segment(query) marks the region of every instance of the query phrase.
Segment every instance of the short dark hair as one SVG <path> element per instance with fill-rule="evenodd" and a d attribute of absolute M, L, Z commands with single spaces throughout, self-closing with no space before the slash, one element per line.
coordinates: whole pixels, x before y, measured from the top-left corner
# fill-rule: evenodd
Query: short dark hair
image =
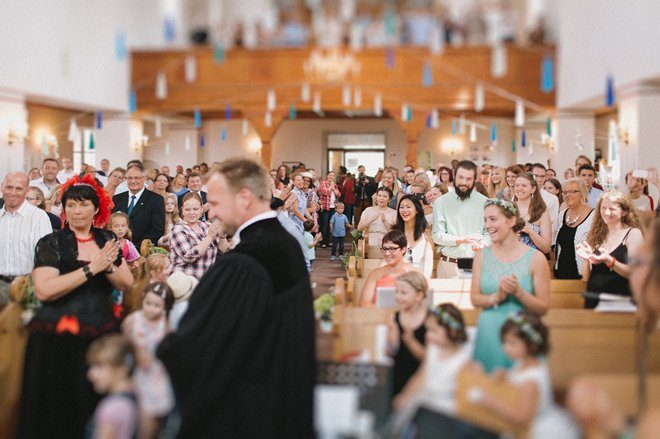
<path fill-rule="evenodd" d="M 313 220 L 306 220 L 303 224 L 304 230 L 308 232 L 312 230 L 314 228 L 315 224 Z"/>
<path fill-rule="evenodd" d="M 61 202 L 63 209 L 69 199 L 74 200 L 79 202 L 86 201 L 91 201 L 96 209 L 99 207 L 99 199 L 94 188 L 90 185 L 84 184 L 77 185 L 71 184 L 62 195 Z"/>
<path fill-rule="evenodd" d="M 549 341 L 549 331 L 538 316 L 527 312 L 522 312 L 516 316 L 512 317 L 505 321 L 500 331 L 500 339 L 503 342 L 506 335 L 510 332 L 514 332 L 516 336 L 522 339 L 525 343 L 529 354 L 536 356 L 540 355 L 544 355 L 548 353 L 550 348 Z M 531 333 L 535 333 L 541 338 L 535 340 Z"/>
<path fill-rule="evenodd" d="M 399 230 L 395 229 L 389 232 L 383 236 L 382 241 L 383 243 L 388 242 L 395 244 L 401 248 L 406 248 L 408 243 L 404 232 Z"/>
<path fill-rule="evenodd" d="M 174 295 L 172 290 L 166 282 L 153 282 L 146 287 L 142 292 L 141 297 L 142 300 L 150 293 L 154 294 L 160 297 L 164 302 L 164 307 L 167 315 L 169 315 L 169 311 L 171 310 L 174 303 Z"/>
<path fill-rule="evenodd" d="M 431 314 L 436 320 L 438 324 L 446 330 L 448 339 L 455 344 L 464 344 L 467 340 L 467 335 L 463 316 L 460 310 L 454 305 L 450 303 L 444 303 L 437 306 L 433 313 Z M 441 317 L 442 313 L 447 313 L 458 324 L 458 328 L 454 323 L 453 325 Z"/>
<path fill-rule="evenodd" d="M 42 162 L 42 167 L 48 162 L 53 162 L 57 164 L 59 168 L 60 165 L 58 160 L 54 158 L 44 158 Z"/>
<path fill-rule="evenodd" d="M 477 173 L 477 167 L 475 163 L 471 161 L 468 160 L 464 160 L 459 162 L 456 169 L 465 169 L 469 171 L 473 171 L 475 179 L 476 179 Z"/>
<path fill-rule="evenodd" d="M 595 173 L 597 173 L 596 172 L 595 168 L 591 165 L 587 164 L 580 166 L 578 170 L 578 177 L 582 171 L 585 170 L 589 170 Z"/>
<path fill-rule="evenodd" d="M 532 165 L 532 169 L 535 168 L 542 168 L 543 170 L 547 170 L 547 169 L 543 164 L 539 163 L 535 163 Z"/>
<path fill-rule="evenodd" d="M 389 196 L 390 201 L 393 197 L 393 193 L 392 190 L 386 187 L 382 186 L 377 189 L 376 193 L 381 192 L 386 192 Z"/>
<path fill-rule="evenodd" d="M 201 174 L 199 172 L 193 171 L 187 176 L 187 181 L 189 181 L 189 179 L 195 177 L 200 177 L 201 179 Z"/>

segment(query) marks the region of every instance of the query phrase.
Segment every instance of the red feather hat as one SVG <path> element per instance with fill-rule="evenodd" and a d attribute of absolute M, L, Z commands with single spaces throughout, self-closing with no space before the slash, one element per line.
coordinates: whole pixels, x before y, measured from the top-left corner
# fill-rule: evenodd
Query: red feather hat
<path fill-rule="evenodd" d="M 99 200 L 98 212 L 95 214 L 93 226 L 100 228 L 105 227 L 109 220 L 111 213 L 111 211 L 114 206 L 112 199 L 106 190 L 102 188 L 92 174 L 87 174 L 83 176 L 76 175 L 71 178 L 61 185 L 59 198 L 61 202 L 62 196 L 69 187 L 82 185 L 91 186 L 94 190 Z M 64 207 L 63 205 L 61 215 L 63 226 L 66 222 L 66 216 Z"/>

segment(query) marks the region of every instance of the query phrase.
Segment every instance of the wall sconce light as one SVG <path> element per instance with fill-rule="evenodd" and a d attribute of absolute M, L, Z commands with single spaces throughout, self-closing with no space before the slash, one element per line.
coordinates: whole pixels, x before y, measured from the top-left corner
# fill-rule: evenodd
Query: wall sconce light
<path fill-rule="evenodd" d="M 262 147 L 262 143 L 260 139 L 258 138 L 254 138 L 250 140 L 248 144 L 248 148 L 250 152 L 256 154 L 260 154 Z"/>
<path fill-rule="evenodd" d="M 445 152 L 452 156 L 461 151 L 463 146 L 463 142 L 459 137 L 455 136 L 451 136 L 446 138 L 441 141 L 441 149 Z"/>
<path fill-rule="evenodd" d="M 626 146 L 629 145 L 630 136 L 628 128 L 626 127 L 619 126 L 618 129 L 618 136 L 619 138 Z"/>

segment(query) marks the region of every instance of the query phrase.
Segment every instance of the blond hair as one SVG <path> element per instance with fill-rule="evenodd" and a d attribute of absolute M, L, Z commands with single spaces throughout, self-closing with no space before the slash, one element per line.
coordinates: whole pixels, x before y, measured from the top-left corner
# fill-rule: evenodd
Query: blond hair
<path fill-rule="evenodd" d="M 112 227 L 113 221 L 117 218 L 124 218 L 126 221 L 128 227 L 127 228 L 126 234 L 123 238 L 130 240 L 132 239 L 132 232 L 130 228 L 130 224 L 128 215 L 126 213 L 122 212 L 116 212 L 111 215 L 107 225 L 106 229 L 112 231 Z"/>
<path fill-rule="evenodd" d="M 506 169 L 500 167 L 496 167 L 491 170 L 491 174 L 488 181 L 487 190 L 489 197 L 495 197 L 498 192 L 502 190 L 506 187 Z M 500 175 L 500 181 L 496 186 L 492 180 L 492 175 L 496 173 L 496 174 Z"/>
<path fill-rule="evenodd" d="M 160 272 L 164 270 L 170 265 L 170 261 L 168 255 L 161 253 L 152 253 L 147 256 L 140 264 L 134 274 L 135 282 L 126 293 L 124 297 L 124 303 L 127 313 L 140 309 L 141 305 L 141 293 L 151 282 L 152 274 Z"/>
<path fill-rule="evenodd" d="M 417 271 L 409 271 L 397 277 L 397 281 L 405 282 L 409 285 L 416 291 L 420 293 L 425 297 L 427 296 L 428 286 L 428 282 L 424 275 Z"/>
<path fill-rule="evenodd" d="M 582 203 L 587 203 L 588 197 L 588 190 L 585 181 L 581 178 L 577 177 L 573 177 L 565 181 L 562 187 L 562 191 L 566 191 L 568 186 L 572 184 L 577 185 L 581 196 Z"/>
<path fill-rule="evenodd" d="M 88 364 L 107 364 L 113 367 L 126 367 L 129 376 L 135 366 L 134 358 L 135 352 L 132 344 L 123 334 L 107 334 L 95 340 L 90 346 L 86 354 L 86 359 Z"/>
<path fill-rule="evenodd" d="M 611 190 L 602 194 L 599 198 L 595 209 L 597 213 L 594 218 L 593 223 L 586 241 L 592 248 L 596 249 L 600 247 L 605 241 L 609 232 L 608 226 L 605 223 L 600 212 L 602 201 L 607 200 L 618 205 L 622 209 L 623 213 L 621 220 L 623 225 L 633 228 L 642 229 L 642 225 L 634 207 L 628 196 L 618 190 Z"/>
<path fill-rule="evenodd" d="M 222 175 L 225 179 L 228 187 L 232 192 L 237 193 L 243 189 L 247 189 L 262 200 L 270 202 L 272 195 L 270 187 L 270 175 L 266 169 L 260 164 L 255 161 L 249 159 L 236 157 L 228 159 L 215 166 L 213 171 Z"/>

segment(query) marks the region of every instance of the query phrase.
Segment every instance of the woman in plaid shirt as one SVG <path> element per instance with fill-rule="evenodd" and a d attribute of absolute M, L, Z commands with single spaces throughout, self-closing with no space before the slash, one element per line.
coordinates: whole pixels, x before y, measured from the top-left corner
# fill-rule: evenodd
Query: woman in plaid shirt
<path fill-rule="evenodd" d="M 182 208 L 182 220 L 172 228 L 170 240 L 170 258 L 173 271 L 180 271 L 200 279 L 207 270 L 215 261 L 221 241 L 227 238 L 220 235 L 220 223 L 216 222 L 210 223 L 201 221 L 202 211 L 202 201 L 199 195 L 194 193 L 188 193 L 183 197 Z"/>

